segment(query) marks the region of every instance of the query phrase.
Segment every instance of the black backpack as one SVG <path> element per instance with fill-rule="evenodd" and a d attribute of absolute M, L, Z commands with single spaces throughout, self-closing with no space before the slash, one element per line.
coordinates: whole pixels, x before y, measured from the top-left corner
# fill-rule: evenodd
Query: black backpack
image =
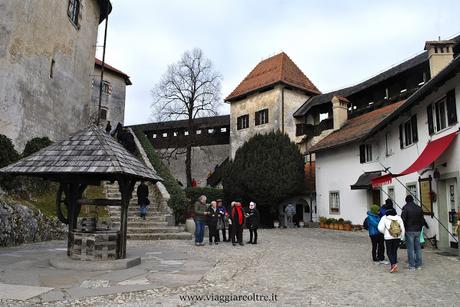
<path fill-rule="evenodd" d="M 367 216 L 363 222 L 363 227 L 366 231 L 367 230 L 369 229 L 368 218 Z"/>

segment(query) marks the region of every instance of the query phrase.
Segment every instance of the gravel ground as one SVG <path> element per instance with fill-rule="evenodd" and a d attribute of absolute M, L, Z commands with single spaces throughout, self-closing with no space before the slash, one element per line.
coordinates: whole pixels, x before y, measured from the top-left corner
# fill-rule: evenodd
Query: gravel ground
<path fill-rule="evenodd" d="M 318 305 L 355 306 L 380 306 L 384 305 L 411 306 L 458 306 L 460 299 L 460 262 L 458 257 L 440 256 L 435 250 L 424 249 L 424 265 L 421 271 L 408 271 L 406 250 L 399 250 L 399 272 L 392 274 L 388 272 L 390 266 L 373 263 L 370 256 L 370 241 L 365 232 L 348 232 L 317 229 L 275 229 L 277 230 L 259 230 L 259 244 L 233 247 L 230 243 L 222 243 L 217 246 L 196 247 L 190 241 L 131 242 L 130 246 L 144 245 L 173 248 L 185 253 L 189 257 L 206 259 L 215 264 L 196 284 L 184 287 L 165 287 L 149 290 L 112 295 L 92 297 L 70 301 L 61 301 L 44 304 L 52 306 L 204 306 L 223 304 L 229 306 L 295 306 Z M 4 305 L 30 306 L 27 302 L 2 301 Z M 190 300 L 183 296 L 205 296 L 209 298 Z M 257 295 L 262 300 L 257 302 L 252 301 Z"/>

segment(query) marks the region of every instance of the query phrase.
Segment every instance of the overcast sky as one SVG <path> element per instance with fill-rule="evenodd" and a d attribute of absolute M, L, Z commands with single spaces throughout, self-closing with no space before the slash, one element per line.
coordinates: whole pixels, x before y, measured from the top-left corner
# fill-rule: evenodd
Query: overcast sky
<path fill-rule="evenodd" d="M 134 84 L 127 88 L 125 124 L 129 125 L 150 122 L 152 118 L 150 106 L 152 101 L 150 91 L 165 72 L 168 65 L 177 62 L 185 51 L 196 47 L 201 48 L 223 77 L 222 88 L 222 100 L 234 89 L 259 61 L 282 51 L 286 52 L 299 67 L 322 92 L 328 91 L 355 84 L 423 51 L 425 41 L 440 38 L 445 39 L 460 33 L 460 0 L 431 1 L 417 0 L 394 1 L 284 0 L 111 0 L 113 7 L 109 22 L 106 62 L 128 74 Z M 224 104 L 219 111 L 220 114 L 229 114 L 228 105 Z M 102 44 L 102 34 L 100 30 L 98 46 Z"/>

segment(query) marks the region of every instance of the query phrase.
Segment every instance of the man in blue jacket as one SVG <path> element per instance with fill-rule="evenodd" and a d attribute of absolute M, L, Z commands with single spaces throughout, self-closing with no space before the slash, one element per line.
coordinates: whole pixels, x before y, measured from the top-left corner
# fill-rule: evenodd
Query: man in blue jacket
<path fill-rule="evenodd" d="M 367 217 L 368 223 L 368 228 L 369 234 L 372 244 L 372 258 L 374 262 L 378 262 L 381 264 L 389 264 L 389 262 L 384 260 L 384 254 L 385 250 L 384 243 L 384 237 L 382 233 L 380 233 L 377 227 L 379 223 L 380 219 L 379 213 L 380 207 L 374 204 L 370 206 L 370 211 L 367 212 L 368 218 Z"/>
<path fill-rule="evenodd" d="M 429 228 L 425 220 L 423 213 L 422 208 L 414 203 L 414 199 L 412 195 L 408 195 L 405 200 L 406 204 L 402 209 L 401 217 L 403 221 L 406 232 L 406 240 L 407 250 L 408 256 L 409 270 L 421 269 L 422 263 L 422 254 L 420 240 L 420 236 L 423 226 Z"/>

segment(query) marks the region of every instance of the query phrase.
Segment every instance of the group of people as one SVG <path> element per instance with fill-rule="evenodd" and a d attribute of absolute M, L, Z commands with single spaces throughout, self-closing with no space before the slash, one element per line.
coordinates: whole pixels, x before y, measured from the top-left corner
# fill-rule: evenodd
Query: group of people
<path fill-rule="evenodd" d="M 258 235 L 257 232 L 260 222 L 260 216 L 258 211 L 254 202 L 250 202 L 249 208 L 245 209 L 240 202 L 232 202 L 229 210 L 224 206 L 220 198 L 207 204 L 207 196 L 201 195 L 194 205 L 193 211 L 196 228 L 195 231 L 195 245 L 199 246 L 203 246 L 205 225 L 207 224 L 209 229 L 209 244 L 219 245 L 220 241 L 220 236 L 219 231 L 222 231 L 222 236 L 223 242 L 232 242 L 233 246 L 240 245 L 244 245 L 243 240 L 243 230 L 245 225 L 249 229 L 250 235 L 250 240 L 246 243 L 251 244 L 257 244 Z"/>
<path fill-rule="evenodd" d="M 415 204 L 413 196 L 409 195 L 405 199 L 406 203 L 402 210 L 401 216 L 398 215 L 391 199 L 387 199 L 384 205 L 380 207 L 377 205 L 372 205 L 367 213 L 367 217 L 365 221 L 372 244 L 372 257 L 373 261 L 383 264 L 390 264 L 390 273 L 398 272 L 397 252 L 402 239 L 406 241 L 408 260 L 408 268 L 410 271 L 422 268 L 422 263 L 421 238 L 423 239 L 423 226 L 429 228 L 425 220 L 421 207 Z M 385 261 L 385 246 L 389 261 Z"/>

